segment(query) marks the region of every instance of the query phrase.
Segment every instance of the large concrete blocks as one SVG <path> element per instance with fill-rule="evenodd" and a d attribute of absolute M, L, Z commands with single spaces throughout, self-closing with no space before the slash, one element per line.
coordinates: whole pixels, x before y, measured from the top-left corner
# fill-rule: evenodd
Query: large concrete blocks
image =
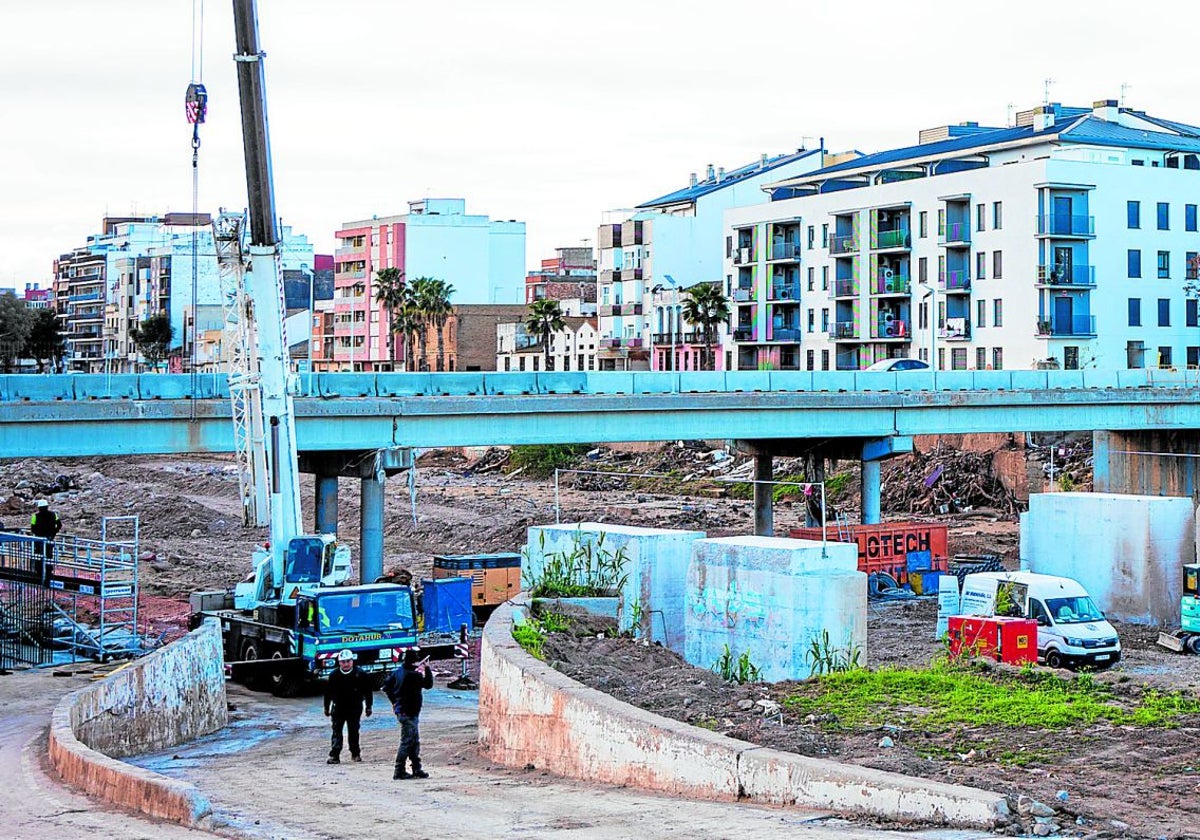
<path fill-rule="evenodd" d="M 601 552 L 614 556 L 623 551 L 626 559 L 623 572 L 627 577 L 620 593 L 623 601 L 621 630 L 630 630 L 639 613 L 650 638 L 682 654 L 684 643 L 684 612 L 686 600 L 685 588 L 693 544 L 705 536 L 703 532 L 645 528 L 595 523 L 577 523 L 530 527 L 522 570 L 522 586 L 525 590 L 542 575 L 548 557 L 571 553 L 588 546 L 594 554 Z"/>
<path fill-rule="evenodd" d="M 1182 565 L 1196 556 L 1195 508 L 1189 498 L 1097 493 L 1050 493 L 1030 495 L 1030 510 L 1021 517 L 1021 566 L 1034 572 L 1072 578 L 1080 582 L 1109 617 L 1138 624 L 1178 624 L 1182 590 Z"/>
<path fill-rule="evenodd" d="M 696 540 L 687 580 L 685 659 L 695 666 L 710 668 L 722 655 L 727 644 L 734 657 L 747 653 L 766 681 L 806 678 L 812 674 L 811 645 L 827 631 L 830 645 L 846 655 L 861 650 L 860 661 L 866 662 L 866 575 L 857 570 L 857 546 L 847 543 L 833 543 L 754 536 Z"/>

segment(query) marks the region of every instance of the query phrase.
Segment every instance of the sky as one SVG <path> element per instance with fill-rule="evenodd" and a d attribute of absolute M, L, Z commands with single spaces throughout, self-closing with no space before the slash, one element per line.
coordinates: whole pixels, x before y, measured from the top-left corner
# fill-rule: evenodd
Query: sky
<path fill-rule="evenodd" d="M 945 0 L 737 3 L 702 0 L 607 0 L 600 4 L 555 0 L 259 0 L 277 209 L 283 223 L 308 236 L 319 253 L 331 253 L 340 222 L 407 211 L 407 201 L 428 197 L 464 197 L 469 212 L 526 222 L 529 267 L 561 246 L 592 244 L 605 211 L 636 205 L 682 186 L 709 164 L 729 169 L 825 139 L 827 149 L 869 151 L 914 144 L 920 129 L 968 120 L 1004 126 L 1011 111 L 1041 104 L 1049 77 L 1051 101 L 1078 104 L 1124 95 L 1127 106 L 1200 124 L 1199 74 L 1192 3 L 1016 0 L 987 4 Z M 95 233 L 103 216 L 188 211 L 193 207 L 190 134 L 182 106 L 187 85 L 198 76 L 211 96 L 199 157 L 199 209 L 242 208 L 246 203 L 230 0 L 0 0 L 0 288 L 50 282 L 53 260 Z M 203 10 L 202 46 L 194 50 L 193 19 Z"/>

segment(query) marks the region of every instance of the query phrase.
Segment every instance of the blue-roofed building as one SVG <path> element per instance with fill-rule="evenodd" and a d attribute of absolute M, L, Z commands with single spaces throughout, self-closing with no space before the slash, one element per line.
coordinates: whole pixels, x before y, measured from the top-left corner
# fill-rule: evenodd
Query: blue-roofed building
<path fill-rule="evenodd" d="M 831 159 L 822 148 L 772 156 L 763 155 L 757 162 L 729 171 L 709 166 L 703 181 L 693 174 L 687 186 L 645 202 L 632 210 L 609 213 L 598 231 L 598 304 L 600 345 L 597 359 L 601 370 L 689 370 L 701 367 L 704 347 L 698 328 L 681 320 L 683 290 L 700 282 L 721 282 L 724 257 L 723 213 L 730 208 L 766 203 L 771 198 L 762 188 L 769 183 L 802 175 L 824 166 Z M 716 369 L 723 370 L 734 358 L 721 350 L 716 353 Z M 726 340 L 725 330 L 718 338 Z"/>
<path fill-rule="evenodd" d="M 988 128 L 971 122 L 922 131 L 915 145 L 829 162 L 812 171 L 765 184 L 771 203 L 730 209 L 725 214 L 725 284 L 736 308 L 730 325 L 737 369 L 859 369 L 891 357 L 917 357 L 941 369 L 970 370 L 1043 367 L 1107 369 L 1200 366 L 1200 321 L 1196 293 L 1200 246 L 1200 127 L 1099 100 L 1090 109 L 1052 104 L 1019 113 L 1013 126 Z"/>

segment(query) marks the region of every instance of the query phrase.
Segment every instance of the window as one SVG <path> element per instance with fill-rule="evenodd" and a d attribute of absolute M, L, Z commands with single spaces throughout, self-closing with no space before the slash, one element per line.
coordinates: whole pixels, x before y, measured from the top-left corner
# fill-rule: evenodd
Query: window
<path fill-rule="evenodd" d="M 976 253 L 976 271 L 975 273 L 976 279 L 985 279 L 986 263 L 986 253 L 981 251 Z"/>
<path fill-rule="evenodd" d="M 504 371 L 509 372 L 511 369 L 511 357 L 505 355 L 504 360 Z"/>
<path fill-rule="evenodd" d="M 524 356 L 520 356 L 518 359 L 518 368 L 521 372 L 525 370 L 525 362 L 526 360 Z"/>
<path fill-rule="evenodd" d="M 1197 252 L 1186 252 L 1185 257 L 1185 279 L 1190 280 L 1197 280 L 1200 273 L 1200 262 L 1198 258 Z"/>
<path fill-rule="evenodd" d="M 1063 366 L 1064 370 L 1079 370 L 1079 346 L 1066 346 L 1064 349 L 1064 359 Z"/>
<path fill-rule="evenodd" d="M 1134 327 L 1141 326 L 1141 298 L 1128 298 L 1128 326 Z"/>
<path fill-rule="evenodd" d="M 815 230 L 814 226 L 807 226 L 807 246 L 809 250 L 814 249 L 815 237 Z"/>
<path fill-rule="evenodd" d="M 997 347 L 992 349 L 992 366 L 994 370 L 1003 370 L 1003 351 L 1001 347 Z"/>
<path fill-rule="evenodd" d="M 920 257 L 918 260 L 918 282 L 924 284 L 928 283 L 928 257 Z"/>
<path fill-rule="evenodd" d="M 976 231 L 985 231 L 986 209 L 986 205 L 981 203 L 976 205 Z"/>
<path fill-rule="evenodd" d="M 1197 221 L 1197 205 L 1188 203 L 1185 207 L 1185 230 L 1189 232 L 1195 232 L 1198 230 Z"/>
<path fill-rule="evenodd" d="M 1169 279 L 1170 275 L 1170 251 L 1157 251 L 1157 275 L 1159 279 Z"/>
<path fill-rule="evenodd" d="M 808 349 L 806 353 L 806 368 L 809 372 L 815 370 L 815 351 L 812 349 Z"/>
<path fill-rule="evenodd" d="M 812 292 L 815 288 L 815 269 L 810 266 L 807 270 L 807 291 Z"/>
<path fill-rule="evenodd" d="M 967 348 L 963 347 L 957 347 L 952 349 L 951 356 L 951 370 L 967 370 Z"/>
<path fill-rule="evenodd" d="M 929 362 L 928 349 L 926 348 L 921 348 L 918 354 L 918 358 L 922 361 L 927 363 Z"/>
<path fill-rule="evenodd" d="M 1126 350 L 1127 356 L 1127 367 L 1130 369 L 1139 369 L 1144 367 L 1144 359 L 1145 349 L 1143 341 L 1131 341 L 1127 341 L 1127 346 Z"/>
<path fill-rule="evenodd" d="M 821 352 L 821 370 L 825 371 L 829 370 L 830 355 L 828 349 L 823 349 Z"/>
<path fill-rule="evenodd" d="M 1200 301 L 1194 298 L 1185 299 L 1185 325 L 1188 327 L 1195 327 L 1200 326 L 1200 312 L 1198 312 Z"/>
<path fill-rule="evenodd" d="M 812 333 L 815 331 L 815 310 L 811 308 L 807 310 L 807 332 Z"/>
<path fill-rule="evenodd" d="M 1195 369 L 1200 366 L 1200 346 L 1188 346 L 1186 349 L 1186 361 L 1188 369 Z"/>
<path fill-rule="evenodd" d="M 923 301 L 919 304 L 918 311 L 918 327 L 923 330 L 928 329 L 929 323 L 929 306 L 927 301 Z"/>
<path fill-rule="evenodd" d="M 976 350 L 976 354 L 975 365 L 977 370 L 982 370 L 986 369 L 987 359 L 987 352 L 985 347 L 978 347 Z"/>
<path fill-rule="evenodd" d="M 829 330 L 830 318 L 830 313 L 828 308 L 823 308 L 821 311 L 821 331 L 826 334 Z"/>
<path fill-rule="evenodd" d="M 822 291 L 829 291 L 829 266 L 822 266 Z"/>
<path fill-rule="evenodd" d="M 1169 203 L 1163 202 L 1157 203 L 1157 230 L 1169 230 Z"/>
<path fill-rule="evenodd" d="M 937 361 L 936 368 L 939 370 L 946 370 L 945 359 L 945 347 L 937 347 Z"/>
<path fill-rule="evenodd" d="M 992 259 L 993 264 L 992 271 L 992 275 L 994 279 L 1000 279 L 1002 276 L 1002 252 L 998 250 L 993 252 Z"/>
<path fill-rule="evenodd" d="M 993 229 L 998 230 L 1002 229 L 1002 202 L 997 201 L 993 203 L 992 211 L 992 223 Z"/>
<path fill-rule="evenodd" d="M 1003 324 L 1003 300 L 998 298 L 993 301 L 993 327 L 1001 327 Z"/>
<path fill-rule="evenodd" d="M 829 225 L 826 223 L 822 225 L 822 247 L 827 249 L 829 242 Z"/>
<path fill-rule="evenodd" d="M 1140 229 L 1140 201 L 1127 201 L 1127 227 L 1130 229 Z"/>
<path fill-rule="evenodd" d="M 1170 327 L 1170 299 L 1164 298 L 1158 299 L 1158 326 L 1163 327 Z"/>
<path fill-rule="evenodd" d="M 1170 368 L 1172 365 L 1172 348 L 1169 346 L 1160 346 L 1158 349 L 1158 368 Z"/>
<path fill-rule="evenodd" d="M 1128 276 L 1131 278 L 1141 278 L 1141 252 L 1137 249 L 1129 249 L 1127 253 Z"/>
<path fill-rule="evenodd" d="M 928 235 L 928 216 L 927 211 L 920 211 L 918 217 L 919 238 L 926 238 Z"/>
<path fill-rule="evenodd" d="M 981 328 L 986 326 L 986 314 L 987 302 L 981 299 L 976 302 L 977 307 L 976 320 L 977 326 Z"/>

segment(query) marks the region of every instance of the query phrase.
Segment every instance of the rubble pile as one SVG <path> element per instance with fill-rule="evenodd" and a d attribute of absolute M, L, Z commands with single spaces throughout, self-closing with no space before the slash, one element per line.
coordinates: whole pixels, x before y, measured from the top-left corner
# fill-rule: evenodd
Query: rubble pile
<path fill-rule="evenodd" d="M 1093 488 L 1093 450 L 1091 434 L 1070 436 L 1060 441 L 1050 440 L 1043 443 L 1032 440 L 1027 455 L 1030 462 L 1039 464 L 1048 486 L 1054 484 L 1058 490 L 1090 492 Z"/>
<path fill-rule="evenodd" d="M 1015 516 L 1023 507 L 1017 498 L 992 472 L 992 454 L 938 448 L 925 453 L 917 452 L 885 462 L 882 473 L 881 505 L 884 511 L 892 513 L 939 515 L 968 512 L 982 508 L 990 509 L 1007 516 Z"/>

